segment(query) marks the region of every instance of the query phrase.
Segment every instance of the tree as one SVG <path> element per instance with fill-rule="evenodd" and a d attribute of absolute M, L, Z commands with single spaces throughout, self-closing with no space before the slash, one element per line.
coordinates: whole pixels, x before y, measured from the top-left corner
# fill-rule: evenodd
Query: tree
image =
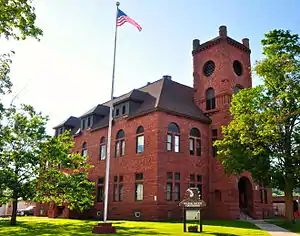
<path fill-rule="evenodd" d="M 41 155 L 42 145 L 48 138 L 45 127 L 48 118 L 41 115 L 41 114 L 34 111 L 33 107 L 25 105 L 22 105 L 20 110 L 13 106 L 6 110 L 3 116 L 2 127 L 0 131 L 1 139 L 0 162 L 0 186 L 2 186 L 6 194 L 2 198 L 2 200 L 13 199 L 13 209 L 11 221 L 12 225 L 16 224 L 17 203 L 20 198 L 24 200 L 32 199 L 34 195 L 35 183 L 36 178 L 39 167 L 39 160 Z"/>
<path fill-rule="evenodd" d="M 262 41 L 264 58 L 256 64 L 255 71 L 263 80 L 263 85 L 252 88 L 243 89 L 237 94 L 233 96 L 230 109 L 233 118 L 229 125 L 222 129 L 223 135 L 223 139 L 215 142 L 214 144 L 218 149 L 219 160 L 223 163 L 226 172 L 233 174 L 238 174 L 248 170 L 259 184 L 276 188 L 285 192 L 286 216 L 290 221 L 294 218 L 293 211 L 293 190 L 299 186 L 300 182 L 300 87 L 300 41 L 298 35 L 293 35 L 290 31 L 280 30 L 274 30 L 267 33 Z"/>
<path fill-rule="evenodd" d="M 48 136 L 46 132 L 46 125 L 48 118 L 35 111 L 32 106 L 22 105 L 20 110 L 13 106 L 5 110 L 2 128 L 0 131 L 1 139 L 0 162 L 0 184 L 1 188 L 0 195 L 0 202 L 4 203 L 11 199 L 13 200 L 13 208 L 11 220 L 12 225 L 16 224 L 17 203 L 20 198 L 24 200 L 40 199 L 44 202 L 67 203 L 69 208 L 81 211 L 90 207 L 94 199 L 93 193 L 94 189 L 94 183 L 89 182 L 87 178 L 88 169 L 91 167 L 86 164 L 86 158 L 78 154 L 69 154 L 74 143 L 71 136 L 67 133 L 56 138 Z M 63 167 L 66 171 L 62 171 L 59 167 Z"/>
<path fill-rule="evenodd" d="M 88 171 L 92 166 L 88 165 L 86 161 L 88 158 L 76 153 L 69 153 L 73 146 L 72 138 L 69 134 L 69 130 L 63 134 L 52 138 L 44 144 L 43 149 L 42 167 L 39 172 L 38 183 L 35 200 L 44 203 L 54 203 L 58 205 L 66 205 L 69 209 L 81 212 L 90 208 L 94 203 L 94 199 L 95 183 L 88 181 Z"/>
<path fill-rule="evenodd" d="M 36 16 L 34 7 L 31 5 L 32 1 L 22 0 L 0 0 L 0 37 L 3 37 L 7 39 L 24 40 L 28 37 L 33 37 L 39 40 L 39 38 L 43 33 L 41 29 L 35 26 Z M 9 170 L 6 170 L 3 162 L 5 162 L 4 154 L 7 140 L 4 140 L 4 136 L 1 136 L 0 143 L 0 188 L 0 204 L 6 203 L 13 192 L 6 186 L 11 185 L 14 180 L 9 179 Z M 15 53 L 11 51 L 12 52 L 0 55 L 0 95 L 4 95 L 11 92 L 12 84 L 9 75 L 11 62 L 12 64 L 11 55 Z M 3 120 L 9 114 L 13 115 L 16 111 L 12 107 L 8 112 L 4 107 L 0 99 L 0 131 L 1 135 L 5 134 L 7 138 L 8 126 L 3 129 Z M 9 119 L 5 122 L 11 121 L 13 119 Z M 8 182 L 4 181 L 8 178 Z"/>

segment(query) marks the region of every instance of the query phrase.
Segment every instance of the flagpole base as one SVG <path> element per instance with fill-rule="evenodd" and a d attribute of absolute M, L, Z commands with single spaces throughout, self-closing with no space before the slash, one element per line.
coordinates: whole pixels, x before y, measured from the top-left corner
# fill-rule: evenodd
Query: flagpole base
<path fill-rule="evenodd" d="M 95 226 L 92 231 L 93 234 L 115 234 L 116 232 L 116 227 L 112 226 L 112 223 L 97 223 L 99 224 Z"/>

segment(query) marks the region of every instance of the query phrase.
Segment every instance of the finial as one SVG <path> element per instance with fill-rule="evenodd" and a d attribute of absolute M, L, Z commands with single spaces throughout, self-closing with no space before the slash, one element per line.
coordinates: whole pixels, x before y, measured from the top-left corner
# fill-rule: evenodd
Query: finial
<path fill-rule="evenodd" d="M 120 2 L 117 1 L 116 4 L 117 8 L 118 6 L 119 8 Z"/>
<path fill-rule="evenodd" d="M 225 25 L 221 25 L 219 28 L 219 36 L 222 37 L 227 37 L 227 27 Z"/>

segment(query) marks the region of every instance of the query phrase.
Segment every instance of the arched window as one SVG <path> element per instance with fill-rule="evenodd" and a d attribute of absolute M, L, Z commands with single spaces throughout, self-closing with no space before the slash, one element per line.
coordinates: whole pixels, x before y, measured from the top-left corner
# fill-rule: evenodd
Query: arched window
<path fill-rule="evenodd" d="M 190 146 L 190 155 L 194 155 L 201 156 L 201 135 L 199 129 L 195 128 L 192 128 L 190 132 L 190 136 L 189 140 Z"/>
<path fill-rule="evenodd" d="M 136 132 L 136 153 L 143 153 L 144 151 L 144 128 L 141 126 L 139 126 Z"/>
<path fill-rule="evenodd" d="M 206 91 L 206 110 L 216 109 L 214 108 L 216 108 L 215 99 L 215 93 L 213 88 L 208 88 Z"/>
<path fill-rule="evenodd" d="M 115 157 L 120 157 L 125 155 L 125 132 L 123 130 L 119 130 L 116 136 L 116 140 L 115 153 Z"/>
<path fill-rule="evenodd" d="M 180 131 L 179 126 L 175 123 L 169 123 L 168 127 L 167 142 L 167 151 L 171 151 L 178 152 L 180 151 Z"/>
<path fill-rule="evenodd" d="M 103 136 L 100 140 L 100 160 L 105 160 L 106 156 L 106 138 Z"/>
<path fill-rule="evenodd" d="M 85 141 L 82 145 L 82 156 L 87 156 L 88 154 L 87 144 Z"/>

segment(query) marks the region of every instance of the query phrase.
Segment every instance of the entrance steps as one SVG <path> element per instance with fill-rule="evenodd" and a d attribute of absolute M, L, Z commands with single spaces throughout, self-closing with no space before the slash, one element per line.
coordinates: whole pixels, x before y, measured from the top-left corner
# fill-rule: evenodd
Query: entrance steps
<path fill-rule="evenodd" d="M 252 218 L 246 214 L 242 212 L 240 212 L 240 214 L 239 219 L 242 220 L 253 220 L 253 218 Z"/>

